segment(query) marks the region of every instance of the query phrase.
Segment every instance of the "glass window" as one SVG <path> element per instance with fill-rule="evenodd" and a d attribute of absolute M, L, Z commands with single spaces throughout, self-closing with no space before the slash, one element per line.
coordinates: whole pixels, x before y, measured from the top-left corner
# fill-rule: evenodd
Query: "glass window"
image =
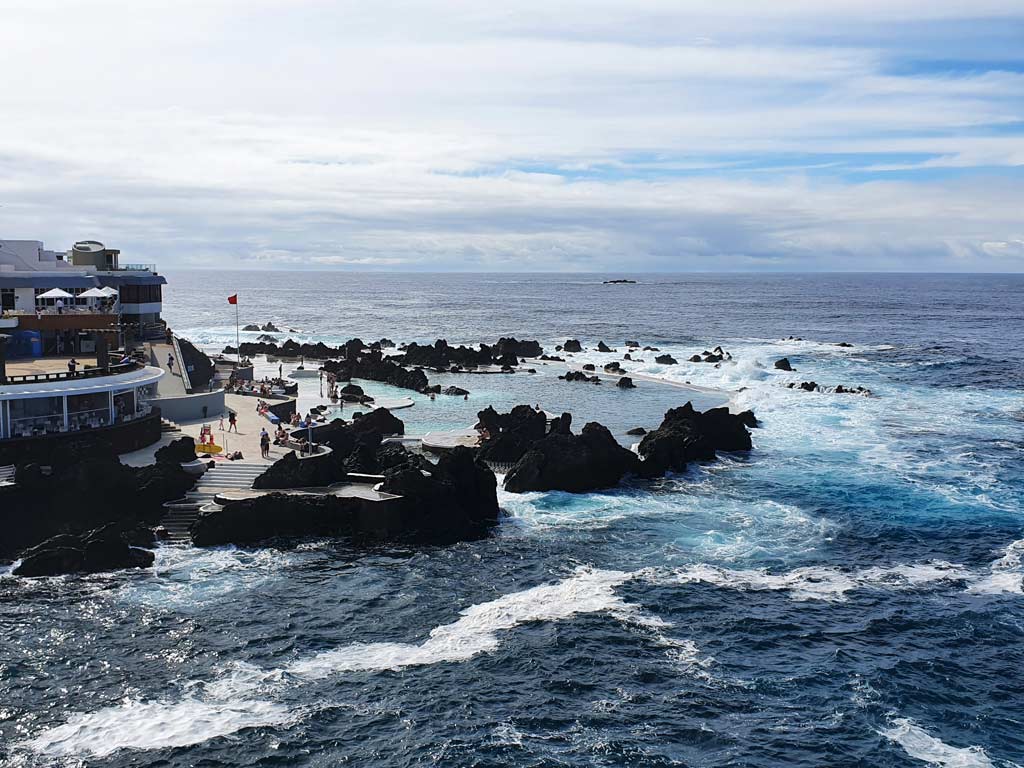
<path fill-rule="evenodd" d="M 68 396 L 68 419 L 69 429 L 73 431 L 106 426 L 110 425 L 110 418 L 109 395 L 107 391 L 97 393 L 87 393 Z"/>
<path fill-rule="evenodd" d="M 114 411 L 115 421 L 119 423 L 125 421 L 133 419 L 136 414 L 136 402 L 135 393 L 132 389 L 124 392 L 115 393 L 113 398 L 114 402 Z"/>
<path fill-rule="evenodd" d="M 63 397 L 43 397 L 28 399 L 18 399 L 10 401 L 10 431 L 11 437 L 24 437 L 63 431 L 64 426 L 63 403 Z"/>

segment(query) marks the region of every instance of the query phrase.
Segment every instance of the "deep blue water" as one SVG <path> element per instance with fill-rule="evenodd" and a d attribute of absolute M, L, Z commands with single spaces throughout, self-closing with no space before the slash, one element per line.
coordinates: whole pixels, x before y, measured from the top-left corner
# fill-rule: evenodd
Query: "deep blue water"
<path fill-rule="evenodd" d="M 177 331 L 213 348 L 234 339 L 234 316 L 224 297 L 239 293 L 242 322 L 267 321 L 302 330 L 295 338 L 491 341 L 502 335 L 621 346 L 626 338 L 657 346 L 679 359 L 721 343 L 735 358 L 727 365 L 626 363 L 635 372 L 720 390 L 695 396 L 701 407 L 723 400 L 759 414 L 754 451 L 654 483 L 583 496 L 555 493 L 500 496 L 508 515 L 490 539 L 441 549 L 355 551 L 338 542 L 318 541 L 287 549 L 160 550 L 155 572 L 23 581 L 0 575 L 0 761 L 16 765 L 183 766 L 361 765 L 546 766 L 1024 766 L 1024 276 L 641 275 L 639 285 L 602 285 L 603 275 L 429 275 L 170 272 L 164 314 Z M 412 432 L 464 424 L 485 404 L 537 403 L 609 424 L 619 436 L 631 425 L 654 426 L 664 410 L 690 397 L 684 390 L 642 380 L 636 392 L 558 382 L 552 370 L 532 376 L 465 377 L 472 399 L 423 401 L 401 414 Z M 784 383 L 807 380 L 869 387 L 871 398 L 792 391 Z M 776 372 L 770 364 L 787 355 L 798 372 Z M 609 361 L 619 356 L 587 352 L 576 360 Z"/>

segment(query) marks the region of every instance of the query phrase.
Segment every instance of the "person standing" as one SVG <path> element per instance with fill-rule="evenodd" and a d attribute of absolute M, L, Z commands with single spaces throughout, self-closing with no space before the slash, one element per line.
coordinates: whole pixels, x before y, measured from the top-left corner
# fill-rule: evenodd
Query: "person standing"
<path fill-rule="evenodd" d="M 228 418 L 229 424 L 227 432 L 231 432 L 233 430 L 238 434 L 237 423 L 237 414 L 233 411 L 229 411 Z"/>
<path fill-rule="evenodd" d="M 265 427 L 261 428 L 260 437 L 261 454 L 264 459 L 270 459 L 270 436 Z"/>
<path fill-rule="evenodd" d="M 73 357 L 68 361 L 67 366 L 70 374 L 73 376 L 76 374 L 77 365 L 78 365 L 77 361 Z"/>
<path fill-rule="evenodd" d="M 58 315 L 63 314 L 64 304 L 63 299 L 57 298 L 55 304 Z"/>
<path fill-rule="evenodd" d="M 168 354 L 167 364 L 168 372 L 172 375 L 174 374 L 173 369 L 175 361 L 172 353 Z"/>

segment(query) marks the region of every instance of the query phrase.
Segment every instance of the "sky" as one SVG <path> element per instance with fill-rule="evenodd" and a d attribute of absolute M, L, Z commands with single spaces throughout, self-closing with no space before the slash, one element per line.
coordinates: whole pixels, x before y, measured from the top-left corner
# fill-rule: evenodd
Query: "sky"
<path fill-rule="evenodd" d="M 1024 4 L 1019 0 L 775 0 L 770 3 L 729 0 L 541 2 L 234 0 L 0 0 L 0 238 L 44 240 L 47 248 L 64 249 L 77 239 L 97 239 L 122 250 L 122 261 L 153 262 L 164 268 L 286 268 L 502 271 L 1024 271 Z"/>

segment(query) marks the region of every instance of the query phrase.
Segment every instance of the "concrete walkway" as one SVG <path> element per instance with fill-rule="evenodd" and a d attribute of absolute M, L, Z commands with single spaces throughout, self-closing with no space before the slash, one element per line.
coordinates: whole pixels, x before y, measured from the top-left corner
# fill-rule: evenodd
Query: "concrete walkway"
<path fill-rule="evenodd" d="M 166 374 L 159 382 L 158 387 L 160 396 L 165 397 L 184 396 L 186 392 L 181 372 L 182 361 L 178 360 L 176 354 L 173 369 L 168 368 L 167 364 L 169 355 L 174 355 L 173 346 L 162 343 L 148 343 L 151 364 L 164 370 Z"/>
<path fill-rule="evenodd" d="M 224 433 L 220 430 L 221 414 L 211 414 L 210 418 L 178 423 L 182 433 L 167 433 L 155 444 L 120 457 L 123 463 L 133 466 L 146 466 L 153 463 L 155 451 L 183 434 L 193 437 L 198 444 L 201 430 L 205 423 L 212 428 L 215 443 L 230 452 L 241 451 L 246 462 L 269 464 L 284 456 L 290 449 L 270 444 L 270 459 L 262 459 L 260 452 L 259 440 L 261 428 L 266 428 L 273 438 L 275 427 L 268 419 L 256 412 L 258 398 L 231 394 L 225 394 L 225 406 L 237 414 L 237 431 L 226 432 L 229 425 L 226 412 L 223 416 Z M 216 461 L 228 461 L 217 456 L 210 456 Z"/>

